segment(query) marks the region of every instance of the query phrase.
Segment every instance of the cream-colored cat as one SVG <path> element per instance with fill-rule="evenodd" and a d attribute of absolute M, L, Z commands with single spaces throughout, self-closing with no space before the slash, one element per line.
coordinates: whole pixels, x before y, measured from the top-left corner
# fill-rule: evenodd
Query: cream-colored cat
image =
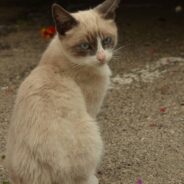
<path fill-rule="evenodd" d="M 111 59 L 113 55 L 113 50 L 117 43 L 117 28 L 114 20 L 115 10 L 118 6 L 120 0 L 106 0 L 105 2 L 93 9 L 70 14 L 57 4 L 53 4 L 53 15 L 58 33 L 52 41 L 43 55 L 40 63 L 31 73 L 20 86 L 14 108 L 12 119 L 10 126 L 7 147 L 7 167 L 12 184 L 97 184 L 99 180 L 95 177 L 96 169 L 100 161 L 103 150 L 103 145 L 95 118 L 99 110 L 107 90 L 109 83 L 110 70 L 107 64 Z"/>

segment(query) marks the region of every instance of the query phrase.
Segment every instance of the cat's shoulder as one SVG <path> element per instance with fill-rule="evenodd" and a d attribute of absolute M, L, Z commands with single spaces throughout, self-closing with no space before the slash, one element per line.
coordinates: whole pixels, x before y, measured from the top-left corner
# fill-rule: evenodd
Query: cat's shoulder
<path fill-rule="evenodd" d="M 29 91 L 46 92 L 50 90 L 60 91 L 67 88 L 68 89 L 73 90 L 78 87 L 77 86 L 76 82 L 70 77 L 63 75 L 61 75 L 60 71 L 56 68 L 50 65 L 39 65 L 34 69 L 32 71 L 22 83 L 19 89 L 19 90 L 24 91 Z"/>
<path fill-rule="evenodd" d="M 48 83 L 52 81 L 53 81 L 53 80 L 56 76 L 57 75 L 57 71 L 51 66 L 48 66 L 40 65 L 38 66 L 30 72 L 30 73 L 25 79 L 22 84 L 26 84 L 31 83 L 37 85 L 35 84 L 40 84 L 44 82 L 48 82 Z"/>

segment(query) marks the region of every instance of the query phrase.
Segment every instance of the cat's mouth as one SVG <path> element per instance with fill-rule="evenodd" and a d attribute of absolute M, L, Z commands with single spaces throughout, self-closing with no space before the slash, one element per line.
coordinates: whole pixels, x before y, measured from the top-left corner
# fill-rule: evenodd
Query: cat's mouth
<path fill-rule="evenodd" d="M 107 63 L 106 60 L 102 60 L 98 62 L 100 63 L 99 64 L 100 66 L 106 64 Z"/>

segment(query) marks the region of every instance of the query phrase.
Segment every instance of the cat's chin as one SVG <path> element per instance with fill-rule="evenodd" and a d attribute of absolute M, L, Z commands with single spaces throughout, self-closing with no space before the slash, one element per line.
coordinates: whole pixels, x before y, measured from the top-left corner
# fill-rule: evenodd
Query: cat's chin
<path fill-rule="evenodd" d="M 70 62 L 73 62 L 71 63 L 76 64 L 82 67 L 82 66 L 86 67 L 90 67 L 95 68 L 102 67 L 106 65 L 108 65 L 108 64 L 110 61 L 112 57 L 110 57 L 106 60 L 102 62 L 103 61 L 99 61 L 94 58 L 89 58 L 91 59 L 85 58 L 86 59 L 78 58 L 77 59 L 72 57 L 72 59 L 70 56 Z"/>
<path fill-rule="evenodd" d="M 108 64 L 108 62 L 99 62 L 98 65 L 98 67 L 102 67 Z"/>
<path fill-rule="evenodd" d="M 98 62 L 100 61 L 94 62 L 82 62 L 78 61 L 80 62 L 74 61 L 75 62 L 71 61 L 74 65 L 77 65 L 82 67 L 97 68 L 102 68 L 107 65 L 108 65 L 108 62 Z"/>
<path fill-rule="evenodd" d="M 103 64 L 98 61 L 94 59 L 83 58 L 79 58 L 69 57 L 69 59 L 68 57 L 69 61 L 75 65 L 77 65 L 83 67 L 98 67 L 103 65 L 107 63 L 105 61 Z"/>

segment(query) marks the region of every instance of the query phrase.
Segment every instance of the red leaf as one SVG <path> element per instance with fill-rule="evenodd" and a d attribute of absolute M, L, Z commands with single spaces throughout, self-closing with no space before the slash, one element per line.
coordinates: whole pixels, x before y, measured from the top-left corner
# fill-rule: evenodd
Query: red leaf
<path fill-rule="evenodd" d="M 160 110 L 161 113 L 165 113 L 166 112 L 166 108 L 165 107 L 161 107 Z"/>
<path fill-rule="evenodd" d="M 56 30 L 54 26 L 50 26 L 46 28 L 42 28 L 41 30 L 41 34 L 44 38 L 48 39 L 46 38 L 51 38 L 55 35 L 56 31 Z"/>

